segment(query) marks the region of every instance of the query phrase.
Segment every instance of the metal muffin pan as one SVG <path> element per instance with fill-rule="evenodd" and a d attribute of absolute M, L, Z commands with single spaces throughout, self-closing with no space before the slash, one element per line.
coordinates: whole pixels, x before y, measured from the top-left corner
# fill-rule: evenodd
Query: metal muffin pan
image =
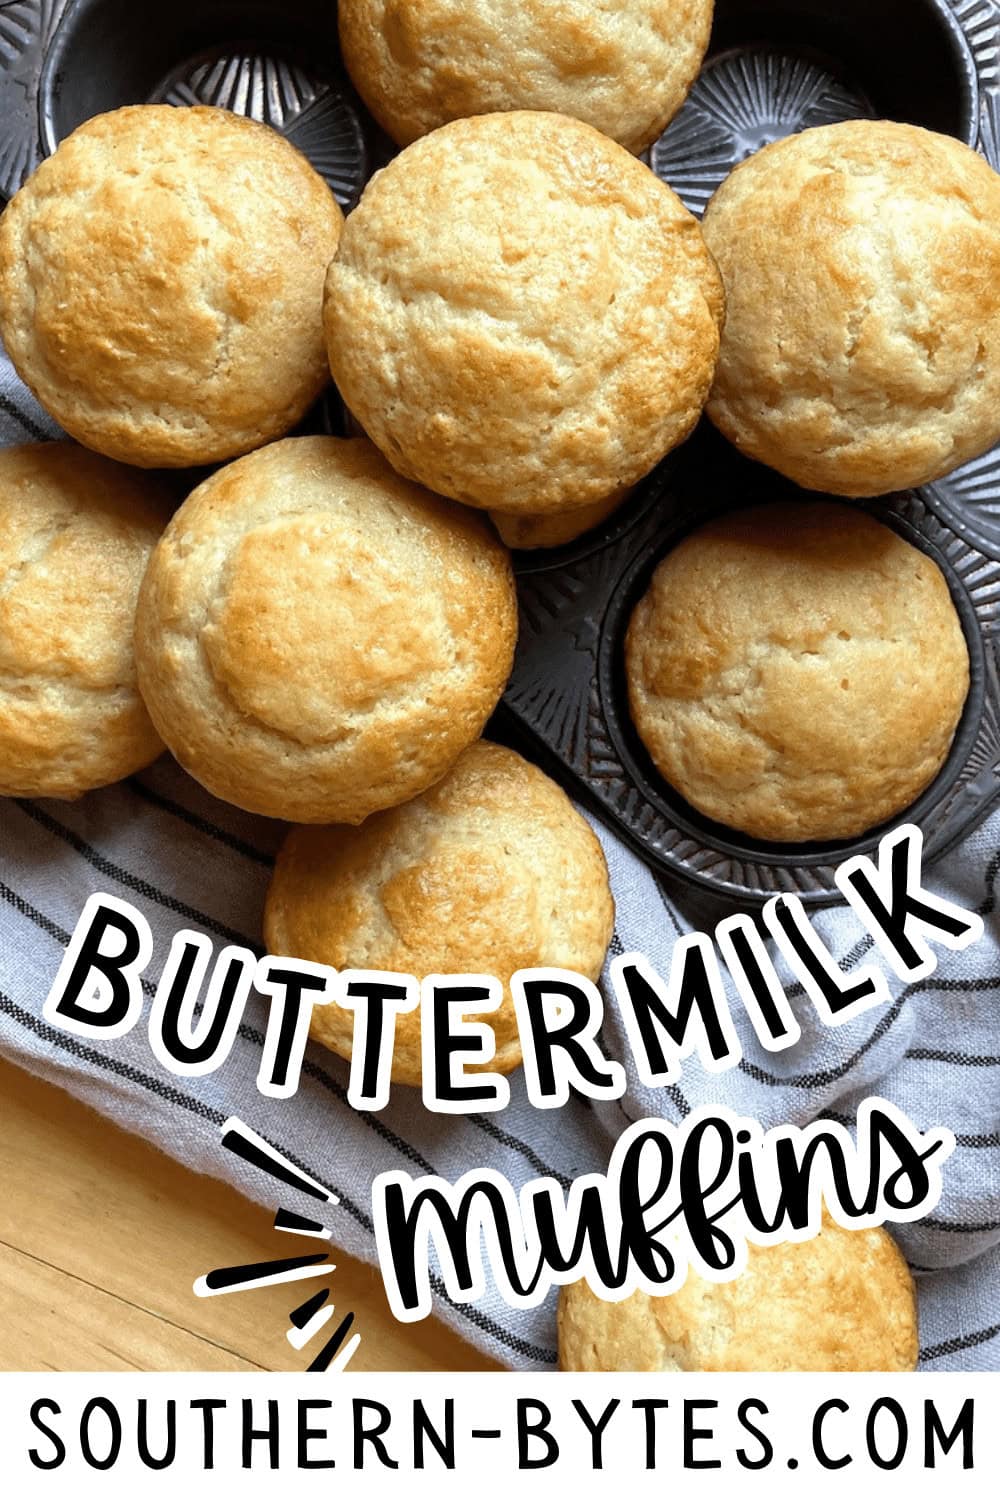
<path fill-rule="evenodd" d="M 151 5 L 134 0 L 15 0 L 0 6 L 0 115 L 4 128 L 0 159 L 0 194 L 10 196 L 38 162 L 87 117 L 128 104 L 154 102 L 215 104 L 264 121 L 283 133 L 309 157 L 346 208 L 352 206 L 374 167 L 378 133 L 370 126 L 339 62 L 335 4 L 308 0 L 176 0 Z"/>
<path fill-rule="evenodd" d="M 704 422 L 690 442 L 669 456 L 605 524 L 565 547 L 516 556 L 522 630 L 514 672 L 493 728 L 520 743 L 637 850 L 651 866 L 744 906 L 787 890 L 814 904 L 838 898 L 833 870 L 849 854 L 874 848 L 884 828 L 845 844 L 771 846 L 707 821 L 656 773 L 629 719 L 623 660 L 624 630 L 658 560 L 687 531 L 719 511 L 799 493 L 774 473 L 743 459 Z M 135 102 L 214 103 L 266 120 L 307 153 L 347 209 L 393 148 L 364 110 L 339 64 L 334 6 L 307 0 L 174 0 L 173 5 L 139 6 L 132 0 L 15 0 L 0 7 L 0 195 L 8 196 L 71 129 L 95 113 Z M 651 165 L 697 214 L 732 167 L 766 143 L 809 126 L 859 116 L 898 118 L 957 136 L 1000 167 L 1000 0 L 770 0 L 719 0 L 706 64 L 683 109 L 647 155 Z M 866 503 L 863 507 L 933 557 L 947 577 L 970 647 L 973 685 L 949 759 L 932 786 L 894 822 L 913 821 L 923 828 L 927 860 L 939 856 L 968 834 L 1000 799 L 1000 448 L 928 488 Z M 310 421 L 331 431 L 346 431 L 343 409 L 333 392 Z"/>
<path fill-rule="evenodd" d="M 504 704 L 550 768 L 570 770 L 588 803 L 658 870 L 692 880 L 739 904 L 762 901 L 781 891 L 796 892 L 810 904 L 838 898 L 834 868 L 849 855 L 874 848 L 886 826 L 849 843 L 771 845 L 711 822 L 691 808 L 656 772 L 629 718 L 624 662 L 624 638 L 631 612 L 648 585 L 654 567 L 680 538 L 715 514 L 803 494 L 773 472 L 740 456 L 705 422 L 692 439 L 663 462 L 608 535 L 582 539 L 557 553 L 518 559 L 521 628 L 516 666 Z M 965 630 L 971 662 L 971 689 L 948 761 L 932 785 L 897 822 L 913 821 L 923 828 L 927 861 L 947 851 L 984 818 L 1000 792 L 1000 554 L 990 555 L 953 530 L 931 492 L 908 492 L 863 504 L 864 509 L 932 557 L 943 570 Z"/>

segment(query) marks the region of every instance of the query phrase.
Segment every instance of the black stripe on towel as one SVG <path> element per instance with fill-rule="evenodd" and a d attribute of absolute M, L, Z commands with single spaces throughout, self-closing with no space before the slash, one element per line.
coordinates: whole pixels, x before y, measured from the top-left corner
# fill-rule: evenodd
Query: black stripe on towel
<path fill-rule="evenodd" d="M 13 799 L 14 805 L 52 834 L 67 844 L 93 868 L 151 901 L 224 938 L 228 942 L 245 947 L 260 956 L 263 952 L 261 946 L 242 934 L 152 885 L 148 880 L 135 876 L 103 855 L 86 841 L 37 805 L 22 799 Z"/>
<path fill-rule="evenodd" d="M 922 1350 L 920 1354 L 920 1362 L 924 1363 L 942 1357 L 954 1354 L 963 1350 L 983 1344 L 1000 1335 L 1000 1323 L 967 1335 L 950 1339 Z"/>
<path fill-rule="evenodd" d="M 186 823 L 193 828 L 252 861 L 267 868 L 273 867 L 274 857 L 198 814 L 149 787 L 135 776 L 124 783 L 132 792 L 151 805 Z"/>
<path fill-rule="evenodd" d="M 32 418 L 18 407 L 6 394 L 0 393 L 0 410 L 17 422 L 30 436 L 40 441 L 51 441 L 52 433 L 46 431 Z"/>

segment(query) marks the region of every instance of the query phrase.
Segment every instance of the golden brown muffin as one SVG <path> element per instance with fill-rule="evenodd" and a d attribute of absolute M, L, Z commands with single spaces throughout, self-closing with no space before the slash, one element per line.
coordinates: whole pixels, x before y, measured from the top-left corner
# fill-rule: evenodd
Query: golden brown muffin
<path fill-rule="evenodd" d="M 583 1280 L 563 1289 L 558 1306 L 559 1368 L 568 1371 L 641 1372 L 680 1371 L 791 1372 L 912 1371 L 918 1356 L 916 1294 L 906 1261 L 885 1229 L 846 1230 L 827 1217 L 820 1235 L 805 1242 L 762 1247 L 750 1245 L 747 1267 L 736 1280 L 715 1284 L 690 1271 L 682 1287 L 671 1295 L 652 1297 L 641 1291 L 616 1304 L 598 1299 Z"/>
<path fill-rule="evenodd" d="M 362 828 L 300 828 L 292 830 L 278 858 L 265 909 L 265 940 L 268 951 L 344 968 L 378 969 L 424 977 L 433 973 L 486 973 L 507 981 L 517 969 L 544 966 L 567 968 L 597 980 L 612 934 L 614 911 L 603 852 L 588 824 L 554 782 L 511 750 L 481 740 L 464 751 L 447 775 L 416 800 L 370 819 Z M 420 1012 L 399 1015 L 391 1079 L 409 1085 L 421 1084 Z M 474 1017 L 494 1027 L 497 1056 L 487 1067 L 506 1073 L 521 1064 L 521 1047 L 509 992 L 499 1010 Z M 351 1057 L 354 1013 L 332 1003 L 313 1011 L 312 1035 L 342 1057 Z"/>
<path fill-rule="evenodd" d="M 137 689 L 132 637 L 137 594 L 146 565 L 169 513 L 166 495 L 151 477 L 137 474 L 65 441 L 0 448 L 0 796 L 72 798 L 125 777 L 153 761 L 163 749 Z"/>
<path fill-rule="evenodd" d="M 693 217 L 647 167 L 590 127 L 561 115 L 517 112 L 457 121 L 415 142 L 372 179 L 347 223 L 327 279 L 325 317 L 331 369 L 350 410 L 399 472 L 467 504 L 514 514 L 538 515 L 593 506 L 639 478 L 688 434 L 699 416 L 714 370 L 723 302 L 720 280 Z"/>
<path fill-rule="evenodd" d="M 710 202 L 702 227 L 727 287 L 727 318 L 718 369 L 708 408 L 712 420 L 741 450 L 781 471 L 804 487 L 850 496 L 874 495 L 934 481 L 1000 440 L 1000 178 L 977 153 L 951 138 L 903 124 L 857 120 L 809 130 L 765 148 L 735 169 Z"/>
<path fill-rule="evenodd" d="M 609 7 L 594 0 L 534 0 L 527 4 L 504 0 L 483 0 L 471 6 L 464 0 L 339 0 L 341 50 L 352 79 L 374 116 L 402 146 L 451 120 L 498 111 L 523 109 L 555 111 L 581 119 L 637 154 L 653 143 L 682 105 L 704 57 L 711 29 L 713 0 L 634 0 L 626 7 Z"/>
<path fill-rule="evenodd" d="M 270 128 L 219 109 L 136 105 L 91 119 L 66 139 L 17 194 L 0 219 L 0 332 L 19 374 L 66 431 L 98 452 L 142 467 L 213 463 L 259 446 L 295 426 L 327 381 L 321 311 L 324 274 L 337 245 L 343 217 L 330 191 L 302 155 Z"/>
<path fill-rule="evenodd" d="M 637 730 L 659 771 L 691 804 L 709 817 L 762 839 L 785 841 L 845 839 L 874 827 L 907 808 L 932 780 L 946 759 L 969 688 L 969 657 L 964 634 L 944 576 L 931 559 L 862 511 L 828 501 L 771 505 L 723 516 L 685 538 L 660 563 L 630 622 L 625 647 L 630 706 Z"/>
<path fill-rule="evenodd" d="M 564 545 L 597 527 L 619 508 L 633 493 L 635 487 L 630 485 L 614 492 L 602 501 L 580 509 L 540 516 L 511 514 L 501 511 L 490 511 L 490 516 L 502 540 L 513 549 L 526 550 L 548 548 Z"/>
<path fill-rule="evenodd" d="M 235 462 L 201 484 L 176 514 L 153 555 L 140 598 L 135 634 L 140 685 L 154 721 L 179 762 L 211 792 L 247 810 L 293 821 L 359 823 L 371 813 L 407 800 L 440 778 L 466 746 L 478 737 L 510 674 L 518 614 L 509 556 L 483 519 L 401 480 L 365 439 L 289 438 Z"/>

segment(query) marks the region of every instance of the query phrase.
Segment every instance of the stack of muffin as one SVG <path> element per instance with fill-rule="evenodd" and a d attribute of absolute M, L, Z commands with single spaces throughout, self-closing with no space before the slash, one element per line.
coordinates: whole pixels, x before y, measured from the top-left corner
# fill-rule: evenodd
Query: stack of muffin
<path fill-rule="evenodd" d="M 765 149 L 731 174 L 700 224 L 637 157 L 680 107 L 708 46 L 712 0 L 635 0 L 624 13 L 584 0 L 549 6 L 340 0 L 343 58 L 374 116 L 405 149 L 371 181 L 348 220 L 306 160 L 268 128 L 211 108 L 128 107 L 86 122 L 37 170 L 0 219 L 0 332 L 19 374 L 75 442 L 23 446 L 0 453 L 0 794 L 72 797 L 135 772 L 166 747 L 204 787 L 244 809 L 291 822 L 264 915 L 269 948 L 342 968 L 497 974 L 549 964 L 597 977 L 610 941 L 614 913 L 600 844 L 558 786 L 514 753 L 479 739 L 512 667 L 518 612 L 508 548 L 560 544 L 602 521 L 707 412 L 737 447 L 809 488 L 862 497 L 932 480 L 1000 439 L 1000 179 L 964 145 L 908 126 L 862 121 L 810 131 Z M 945 761 L 969 686 L 966 642 L 943 576 L 931 561 L 869 515 L 828 500 L 739 512 L 693 533 L 661 562 L 630 626 L 625 660 L 635 726 L 664 778 L 706 815 L 767 840 L 839 839 L 875 825 L 909 805 Z M 756 1253 L 754 1313 L 815 1260 L 813 1302 L 836 1295 L 842 1331 L 833 1356 L 824 1319 L 795 1315 L 788 1367 L 909 1366 L 914 1359 L 912 1287 L 887 1239 L 826 1229 L 815 1244 Z M 566 1364 L 753 1358 L 687 1336 L 726 1313 L 732 1291 L 692 1281 L 683 1296 L 607 1307 L 576 1288 L 563 1308 Z M 366 438 L 290 437 L 331 373 Z M 400 1017 L 393 1079 L 420 1083 L 419 1017 Z M 172 516 L 162 469 L 219 464 Z M 352 1016 L 329 1005 L 316 1013 L 316 1037 L 349 1057 Z M 494 1018 L 498 1069 L 516 1068 L 520 1053 L 509 997 Z M 849 1325 L 853 1307 L 883 1320 L 866 1342 Z M 877 1277 L 879 1297 L 845 1295 Z"/>

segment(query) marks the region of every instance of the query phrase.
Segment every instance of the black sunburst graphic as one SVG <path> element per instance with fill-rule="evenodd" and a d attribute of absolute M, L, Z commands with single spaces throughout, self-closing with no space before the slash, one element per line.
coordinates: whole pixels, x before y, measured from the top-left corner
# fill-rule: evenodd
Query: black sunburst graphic
<path fill-rule="evenodd" d="M 197 1296 L 206 1297 L 251 1291 L 260 1287 L 330 1275 L 336 1268 L 326 1250 L 312 1254 L 215 1269 L 196 1280 L 192 1289 Z M 283 1154 L 237 1118 L 232 1116 L 221 1126 L 221 1145 L 244 1161 L 273 1178 L 332 1207 L 339 1203 L 337 1195 L 294 1165 Z M 329 1288 L 323 1288 L 289 1313 L 290 1327 L 286 1335 L 293 1348 L 301 1352 L 332 1320 L 336 1306 L 329 1300 Z M 361 1342 L 359 1333 L 350 1334 L 355 1313 L 347 1312 L 307 1368 L 309 1372 L 339 1372 L 345 1369 Z M 279 1206 L 272 1226 L 278 1231 L 329 1242 L 332 1234 L 321 1222 Z"/>

